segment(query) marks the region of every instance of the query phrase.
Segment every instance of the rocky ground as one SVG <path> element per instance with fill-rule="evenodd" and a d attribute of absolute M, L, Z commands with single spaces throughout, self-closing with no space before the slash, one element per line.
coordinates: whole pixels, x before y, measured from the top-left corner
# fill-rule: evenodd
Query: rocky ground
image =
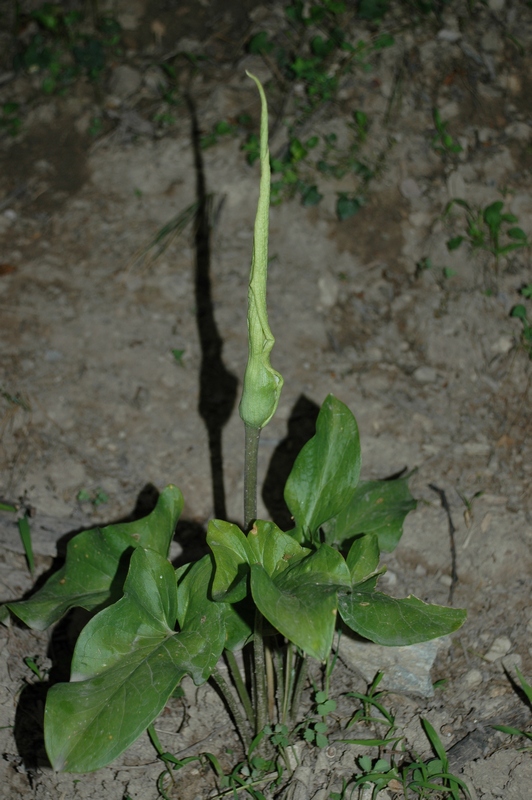
<path fill-rule="evenodd" d="M 19 59 L 40 29 L 29 13 L 40 5 L 23 2 L 16 22 L 11 3 L 1 2 L 0 125 L 0 499 L 29 506 L 38 575 L 50 570 L 63 534 L 143 512 L 166 482 L 179 485 L 187 501 L 171 555 L 185 561 L 201 550 L 206 523 L 214 515 L 241 520 L 243 433 L 236 406 L 246 359 L 246 293 L 258 183 L 258 164 L 248 165 L 241 145 L 258 127 L 258 100 L 246 69 L 263 79 L 270 99 L 273 155 L 286 163 L 290 130 L 303 142 L 316 135 L 321 143 L 294 167 L 301 181 L 323 195 L 319 204 L 293 196 L 286 171 L 271 213 L 269 311 L 277 342 L 272 361 L 286 381 L 277 415 L 262 435 L 260 465 L 266 484 L 259 515 L 270 515 L 275 504 L 276 470 L 290 446 L 311 434 L 317 407 L 331 391 L 353 409 L 361 432 L 364 478 L 385 478 L 408 468 L 418 509 L 408 517 L 398 551 L 386 558 L 388 592 L 440 602 L 468 608 L 466 625 L 424 663 L 424 683 L 397 689 L 388 696 L 409 752 L 431 755 L 418 719 L 430 719 L 474 800 L 526 800 L 530 795 L 532 763 L 521 739 L 494 731 L 494 724 L 530 729 L 530 709 L 515 685 L 515 666 L 532 680 L 531 546 L 532 542 L 530 354 L 522 342 L 523 323 L 509 313 L 521 303 L 532 320 L 532 302 L 519 292 L 532 283 L 529 247 L 493 257 L 486 224 L 482 248 L 467 231 L 467 208 L 447 203 L 459 197 L 476 214 L 500 199 L 517 221 L 502 224 L 500 246 L 521 240 L 506 236 L 512 224 L 532 237 L 531 8 L 518 0 L 457 1 L 422 12 L 419 5 L 394 3 L 381 22 L 361 18 L 350 2 L 340 21 L 348 42 L 359 47 L 347 65 L 332 54 L 325 74 L 339 77 L 336 90 L 307 113 L 309 78 L 291 79 L 275 47 L 307 46 L 312 26 L 287 27 L 286 3 L 108 1 L 97 6 L 121 25 L 95 81 L 84 75 L 42 91 L 49 69 Z M 47 637 L 16 626 L 1 629 L 1 797 L 155 799 L 161 765 L 145 736 L 115 763 L 94 775 L 54 775 L 44 763 L 41 730 L 44 688 L 22 659 L 35 656 L 42 668 L 57 669 L 64 629 Z M 185 683 L 185 700 L 172 702 L 155 725 L 166 749 L 179 754 L 216 753 L 226 770 L 234 766 L 238 745 L 215 691 Z M 327 798 L 358 774 L 358 749 L 338 744 L 320 751 L 300 750 L 301 765 L 283 791 L 286 798 Z M 0 515 L 2 601 L 20 597 L 32 587 L 13 514 Z M 198 168 L 202 168 L 209 197 L 210 253 L 189 224 L 199 200 Z M 191 767 L 174 797 L 206 797 L 215 786 L 210 771 Z M 332 680 L 337 692 L 363 689 L 372 676 L 354 671 L 346 653 Z M 328 164 L 349 163 L 345 174 L 315 167 L 318 151 L 334 132 L 337 149 L 322 156 Z M 268 52 L 250 53 L 250 40 L 263 31 L 276 46 Z M 359 213 L 339 220 L 337 202 L 342 195 Z M 449 514 L 455 533 L 457 582 L 453 580 Z M 392 784 L 378 798 L 391 800 L 403 796 Z M 448 241 L 464 234 L 462 246 L 449 250 Z M 445 678 L 445 687 L 433 693 L 430 682 Z M 58 36 L 55 47 L 68 56 L 66 41 Z M 173 236 L 155 239 L 168 224 Z M 339 706 L 343 722 L 354 710 Z M 435 108 L 445 128 L 435 126 Z"/>

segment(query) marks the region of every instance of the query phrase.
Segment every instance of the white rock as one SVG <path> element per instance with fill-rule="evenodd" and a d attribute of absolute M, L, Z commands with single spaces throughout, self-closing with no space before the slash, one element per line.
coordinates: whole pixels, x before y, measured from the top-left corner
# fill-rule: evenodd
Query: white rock
<path fill-rule="evenodd" d="M 454 171 L 447 177 L 447 189 L 449 198 L 456 198 L 465 199 L 466 195 L 466 185 L 463 177 L 459 171 Z"/>
<path fill-rule="evenodd" d="M 482 672 L 478 669 L 471 669 L 464 675 L 463 680 L 464 685 L 468 688 L 473 688 L 479 685 L 483 682 L 483 677 Z"/>
<path fill-rule="evenodd" d="M 337 303 L 339 291 L 339 287 L 338 282 L 334 276 L 329 273 L 325 273 L 318 281 L 319 295 L 319 299 L 320 305 L 326 308 L 332 308 Z"/>
<path fill-rule="evenodd" d="M 528 142 L 530 140 L 532 133 L 532 129 L 526 122 L 513 122 L 505 128 L 505 133 L 509 138 L 524 142 Z"/>
<path fill-rule="evenodd" d="M 512 644 L 509 638 L 505 636 L 500 636 L 495 639 L 490 648 L 484 657 L 486 661 L 492 663 L 504 657 L 508 653 L 512 646 Z"/>
<path fill-rule="evenodd" d="M 435 369 L 429 366 L 421 366 L 416 369 L 413 374 L 414 379 L 419 383 L 426 384 L 435 382 L 437 379 L 437 373 Z"/>
<path fill-rule="evenodd" d="M 346 632 L 340 639 L 340 655 L 343 661 L 359 672 L 368 683 L 374 678 L 377 671 L 385 671 L 380 688 L 402 693 L 411 693 L 431 698 L 434 693 L 430 672 L 438 651 L 442 644 L 448 641 L 444 638 L 408 646 L 396 647 L 386 647 L 369 642 L 352 639 Z"/>
<path fill-rule="evenodd" d="M 399 188 L 402 195 L 407 199 L 414 199 L 418 198 L 422 195 L 422 191 L 418 183 L 411 177 L 407 177 L 401 181 Z"/>
<path fill-rule="evenodd" d="M 513 348 L 514 344 L 514 338 L 511 334 L 506 334 L 499 337 L 499 339 L 491 345 L 490 350 L 495 354 L 506 354 Z"/>
<path fill-rule="evenodd" d="M 437 39 L 448 42 L 453 43 L 459 40 L 462 36 L 461 32 L 456 30 L 451 30 L 444 28 L 439 31 L 437 35 Z"/>

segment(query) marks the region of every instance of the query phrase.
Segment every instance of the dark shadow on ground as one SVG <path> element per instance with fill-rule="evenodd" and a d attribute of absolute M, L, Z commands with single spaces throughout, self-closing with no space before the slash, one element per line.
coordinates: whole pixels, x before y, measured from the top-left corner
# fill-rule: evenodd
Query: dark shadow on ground
<path fill-rule="evenodd" d="M 293 526 L 293 521 L 286 505 L 283 495 L 285 484 L 298 454 L 307 441 L 314 435 L 316 421 L 320 408 L 312 401 L 301 395 L 295 404 L 288 422 L 288 433 L 274 451 L 263 486 L 262 497 L 272 520 L 283 530 L 290 530 Z"/>
<path fill-rule="evenodd" d="M 196 188 L 198 207 L 195 234 L 196 262 L 195 273 L 195 292 L 196 316 L 201 352 L 199 412 L 207 428 L 211 470 L 214 516 L 220 519 L 227 519 L 223 471 L 222 442 L 222 430 L 230 418 L 235 404 L 238 380 L 225 366 L 222 359 L 223 343 L 215 321 L 210 272 L 211 252 L 209 210 L 211 199 L 207 194 L 200 142 L 200 132 L 194 102 L 188 94 L 186 98 L 192 122 L 192 142 L 196 174 Z"/>

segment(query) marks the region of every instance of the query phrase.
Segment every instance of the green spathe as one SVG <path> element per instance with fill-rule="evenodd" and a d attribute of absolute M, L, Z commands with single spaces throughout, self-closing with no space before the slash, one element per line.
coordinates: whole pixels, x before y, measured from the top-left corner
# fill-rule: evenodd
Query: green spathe
<path fill-rule="evenodd" d="M 261 98 L 260 154 L 261 172 L 259 198 L 255 223 L 252 259 L 248 295 L 248 361 L 244 378 L 243 391 L 239 409 L 240 415 L 245 424 L 256 429 L 261 429 L 270 421 L 277 407 L 284 379 L 270 364 L 270 356 L 275 340 L 269 327 L 266 302 L 267 267 L 268 263 L 268 235 L 270 192 L 270 171 L 268 141 L 268 114 L 266 100 L 262 86 L 256 77 L 247 73 L 256 82 Z"/>

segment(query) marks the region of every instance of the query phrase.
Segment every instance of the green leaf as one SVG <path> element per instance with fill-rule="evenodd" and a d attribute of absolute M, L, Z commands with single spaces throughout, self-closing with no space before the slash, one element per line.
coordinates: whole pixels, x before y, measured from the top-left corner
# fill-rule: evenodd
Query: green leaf
<path fill-rule="evenodd" d="M 124 587 L 124 596 L 113 605 L 101 611 L 89 621 L 82 631 L 76 644 L 71 667 L 71 682 L 86 681 L 112 667 L 131 651 L 132 643 L 137 636 L 173 636 L 177 616 L 177 586 L 174 568 L 166 559 L 153 551 L 137 547 L 131 558 L 129 571 Z"/>
<path fill-rule="evenodd" d="M 263 566 L 269 576 L 273 577 L 281 573 L 296 561 L 309 554 L 308 548 L 303 547 L 290 535 L 280 530 L 273 522 L 260 520 L 256 520 L 247 538 L 249 553 L 250 563 L 257 563 Z"/>
<path fill-rule="evenodd" d="M 267 31 L 261 31 L 253 36 L 248 43 L 248 51 L 252 54 L 267 54 L 271 52 L 274 45 L 269 39 Z"/>
<path fill-rule="evenodd" d="M 320 203 L 323 198 L 323 196 L 318 190 L 316 185 L 309 185 L 311 186 L 306 186 L 301 196 L 302 205 L 305 207 L 311 207 L 316 205 Z"/>
<path fill-rule="evenodd" d="M 352 498 L 342 511 L 324 525 L 326 540 L 329 544 L 339 545 L 362 533 L 373 533 L 377 535 L 379 549 L 388 552 L 393 551 L 402 536 L 404 519 L 417 505 L 409 490 L 407 478 L 390 481 L 375 481 L 361 482 L 357 487 Z"/>
<path fill-rule="evenodd" d="M 462 610 L 427 604 L 412 596 L 402 599 L 393 598 L 381 593 L 354 591 L 349 594 L 340 594 L 339 599 L 339 609 L 341 617 L 350 628 L 360 635 L 378 644 L 389 646 L 402 646 L 425 641 L 449 634 L 461 626 L 465 620 L 466 612 Z"/>
<path fill-rule="evenodd" d="M 312 39 L 310 44 L 312 52 L 317 56 L 321 58 L 325 58 L 327 56 L 335 49 L 336 45 L 333 39 L 325 39 L 319 35 Z"/>
<path fill-rule="evenodd" d="M 464 240 L 464 236 L 456 236 L 447 241 L 447 248 L 450 252 L 456 250 L 461 245 Z"/>
<path fill-rule="evenodd" d="M 517 227 L 513 227 L 508 230 L 507 233 L 509 237 L 518 240 L 525 242 L 527 241 L 527 237 L 525 232 L 521 228 Z"/>
<path fill-rule="evenodd" d="M 101 612 L 85 628 L 76 647 L 72 664 L 74 677 L 91 673 L 89 679 L 54 685 L 49 691 L 45 712 L 45 742 L 48 755 L 54 769 L 72 772 L 89 772 L 108 764 L 133 742 L 160 712 L 183 676 L 189 672 L 197 683 L 207 679 L 223 647 L 224 631 L 222 620 L 223 608 L 212 603 L 199 620 L 194 614 L 189 627 L 176 634 L 172 629 L 177 609 L 175 575 L 167 561 L 155 552 L 138 547 L 131 559 L 131 567 L 124 588 L 124 597 L 114 606 Z"/>
<path fill-rule="evenodd" d="M 366 579 L 378 569 L 380 554 L 379 543 L 376 535 L 370 533 L 357 536 L 352 544 L 347 557 L 346 562 L 350 572 L 352 583 L 355 584 L 360 583 Z"/>
<path fill-rule="evenodd" d="M 211 520 L 208 525 L 207 536 L 207 542 L 213 554 L 216 567 L 212 587 L 212 592 L 214 600 L 223 600 L 228 603 L 241 601 L 247 595 L 247 578 L 249 574 L 249 550 L 246 537 L 237 525 L 220 520 Z"/>
<path fill-rule="evenodd" d="M 339 220 L 343 221 L 352 217 L 359 211 L 363 204 L 361 200 L 358 196 L 353 196 L 346 193 L 339 193 L 336 206 L 336 212 Z"/>
<path fill-rule="evenodd" d="M 324 661 L 330 653 L 336 621 L 338 589 L 347 585 L 351 581 L 348 569 L 340 553 L 323 544 L 317 551 L 302 559 L 272 580 L 261 565 L 255 564 L 251 566 L 251 589 L 255 603 L 266 619 L 284 636 L 310 655 Z"/>
<path fill-rule="evenodd" d="M 122 523 L 82 532 L 68 542 L 65 565 L 50 577 L 42 588 L 28 600 L 10 603 L 5 605 L 28 626 L 37 630 L 44 630 L 59 619 L 71 608 L 78 607 L 91 611 L 116 601 L 122 594 L 122 589 L 128 568 L 130 554 L 139 546 L 151 549 L 166 557 L 184 503 L 182 494 L 177 487 L 169 485 L 160 495 L 156 506 L 152 513 L 143 519 L 128 523 Z"/>
<path fill-rule="evenodd" d="M 526 322 L 527 320 L 527 313 L 526 308 L 523 304 L 519 304 L 515 306 L 511 309 L 510 316 L 518 318 Z"/>
<path fill-rule="evenodd" d="M 331 394 L 324 401 L 316 422 L 316 435 L 301 449 L 286 483 L 284 495 L 288 507 L 296 522 L 296 527 L 302 528 L 311 541 L 321 525 L 337 515 L 352 499 L 360 475 L 360 448 L 358 428 L 355 419 L 349 409 Z"/>

